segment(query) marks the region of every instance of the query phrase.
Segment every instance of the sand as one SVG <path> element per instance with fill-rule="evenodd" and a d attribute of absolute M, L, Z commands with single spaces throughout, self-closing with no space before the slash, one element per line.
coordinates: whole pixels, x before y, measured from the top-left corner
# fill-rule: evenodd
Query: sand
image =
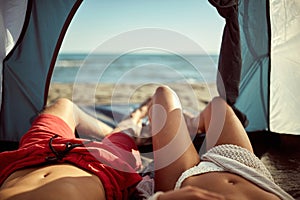
<path fill-rule="evenodd" d="M 142 102 L 154 93 L 155 89 L 159 85 L 153 84 L 142 85 L 128 84 L 106 84 L 102 83 L 97 85 L 98 84 L 76 84 L 52 83 L 50 86 L 48 98 L 48 104 L 53 103 L 56 99 L 60 97 L 64 97 L 73 100 L 76 104 L 83 105 L 103 105 L 116 104 L 131 103 L 133 104 Z M 217 96 L 216 85 L 214 84 L 204 84 L 200 83 L 184 84 L 180 84 L 174 83 L 167 85 L 170 87 L 176 92 L 180 99 L 183 107 L 185 109 L 197 111 L 202 110 L 205 105 L 215 96 Z"/>

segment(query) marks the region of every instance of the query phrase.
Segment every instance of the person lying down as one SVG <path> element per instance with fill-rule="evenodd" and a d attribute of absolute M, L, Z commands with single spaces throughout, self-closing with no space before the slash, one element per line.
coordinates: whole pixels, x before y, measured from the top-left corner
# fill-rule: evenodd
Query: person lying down
<path fill-rule="evenodd" d="M 232 110 L 223 99 L 218 97 L 213 99 L 199 115 L 191 119 L 188 124 L 199 132 L 206 133 L 206 146 L 207 152 L 200 158 L 192 143 L 189 131 L 191 127 L 187 127 L 179 99 L 173 90 L 166 86 L 159 86 L 153 96 L 136 110 L 122 123 L 114 129 L 83 112 L 78 106 L 66 99 L 59 99 L 54 104 L 49 106 L 37 117 L 28 131 L 22 138 L 18 150 L 0 153 L 0 199 L 5 200 L 29 200 L 70 199 L 74 200 L 81 199 L 157 199 L 161 200 L 169 199 L 271 199 L 294 199 L 275 184 L 269 172 L 259 159 L 254 155 L 251 144 L 244 129 Z M 128 124 L 132 124 L 132 131 L 141 126 L 142 119 L 148 115 L 151 127 L 155 175 L 154 179 L 143 177 L 136 172 L 141 168 L 141 158 L 136 144 L 141 142 L 135 132 L 133 136 L 128 130 Z M 87 139 L 75 138 L 75 130 L 82 136 Z"/>

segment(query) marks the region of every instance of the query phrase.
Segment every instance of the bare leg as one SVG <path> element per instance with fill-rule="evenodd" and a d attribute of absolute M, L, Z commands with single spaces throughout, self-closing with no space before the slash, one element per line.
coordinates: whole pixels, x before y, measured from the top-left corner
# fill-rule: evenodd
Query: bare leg
<path fill-rule="evenodd" d="M 187 129 L 178 97 L 171 89 L 165 86 L 162 86 L 157 89 L 154 95 L 151 109 L 149 113 L 149 116 L 152 126 L 153 145 L 155 165 L 155 186 L 156 190 L 165 191 L 173 189 L 177 180 L 183 171 L 199 163 L 200 160 L 198 154 L 193 145 Z"/>
<path fill-rule="evenodd" d="M 64 98 L 60 98 L 52 105 L 46 108 L 43 112 L 57 116 L 64 120 L 69 126 L 74 133 L 76 129 L 80 136 L 86 136 L 92 138 L 99 139 L 99 140 L 112 133 L 124 131 L 123 130 L 124 127 L 117 127 L 114 129 L 104 123 L 89 115 L 82 111 L 79 107 L 69 100 Z M 141 119 L 147 115 L 149 105 L 147 104 L 142 106 L 133 112 L 129 117 L 132 122 L 131 126 L 141 126 Z"/>
<path fill-rule="evenodd" d="M 91 116 L 87 114 L 79 108 L 79 107 L 69 100 L 64 98 L 60 98 L 52 105 L 46 108 L 43 112 L 57 116 L 64 120 L 69 126 L 72 130 L 74 133 L 76 128 L 77 132 L 78 130 L 79 135 L 82 135 L 98 139 L 101 139 L 106 135 L 111 133 L 112 129 L 111 127 Z"/>
<path fill-rule="evenodd" d="M 205 109 L 201 112 L 200 117 L 199 124 L 199 128 L 201 131 L 206 133 L 206 148 L 209 149 L 216 145 L 225 144 L 234 144 L 245 148 L 253 152 L 253 150 L 250 141 L 246 132 L 240 121 L 235 114 L 231 107 L 220 97 L 216 97 L 211 101 Z"/>

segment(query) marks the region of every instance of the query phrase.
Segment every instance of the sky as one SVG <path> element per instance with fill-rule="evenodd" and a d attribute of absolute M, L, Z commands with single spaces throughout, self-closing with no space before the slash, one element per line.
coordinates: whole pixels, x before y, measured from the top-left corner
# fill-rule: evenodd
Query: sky
<path fill-rule="evenodd" d="M 61 53 L 89 53 L 93 52 L 108 53 L 117 53 L 124 50 L 131 50 L 140 46 L 136 44 L 142 38 L 153 42 L 153 47 L 162 48 L 170 48 L 175 49 L 181 53 L 198 53 L 198 47 L 202 48 L 207 54 L 218 54 L 219 52 L 222 34 L 225 22 L 223 18 L 219 15 L 214 7 L 206 0 L 84 0 L 74 17 L 67 32 L 61 49 Z M 154 28 L 160 32 L 154 37 L 155 33 L 147 31 L 140 31 L 144 34 L 142 36 L 138 30 L 147 30 L 147 28 Z M 159 43 L 165 43 L 161 47 Z M 122 38 L 128 42 L 123 42 Z"/>

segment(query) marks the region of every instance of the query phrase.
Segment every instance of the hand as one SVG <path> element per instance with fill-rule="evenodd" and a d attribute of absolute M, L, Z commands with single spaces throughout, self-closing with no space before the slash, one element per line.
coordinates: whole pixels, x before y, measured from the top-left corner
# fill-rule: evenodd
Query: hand
<path fill-rule="evenodd" d="M 224 196 L 211 192 L 208 191 L 197 187 L 191 186 L 187 186 L 177 190 L 171 191 L 166 192 L 158 196 L 158 200 L 170 200 L 168 199 L 177 200 L 183 200 L 181 199 L 188 200 L 225 200 Z"/>

